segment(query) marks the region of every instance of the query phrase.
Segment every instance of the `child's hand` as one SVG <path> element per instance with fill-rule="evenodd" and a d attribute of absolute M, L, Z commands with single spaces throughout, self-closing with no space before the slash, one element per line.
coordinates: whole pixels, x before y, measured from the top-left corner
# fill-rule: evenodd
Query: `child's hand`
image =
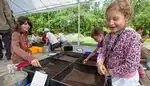
<path fill-rule="evenodd" d="M 112 73 L 108 68 L 107 71 L 105 75 L 107 76 L 111 76 Z"/>
<path fill-rule="evenodd" d="M 139 75 L 141 79 L 144 79 L 145 75 L 145 73 L 144 68 L 141 64 L 138 70 L 139 74 Z"/>
<path fill-rule="evenodd" d="M 31 64 L 36 67 L 42 67 L 38 60 L 36 59 L 35 59 L 31 61 Z"/>
<path fill-rule="evenodd" d="M 102 75 L 107 75 L 107 70 L 105 66 L 101 63 L 97 63 L 97 69 L 99 74 Z"/>
<path fill-rule="evenodd" d="M 89 59 L 84 59 L 83 64 L 86 64 Z"/>

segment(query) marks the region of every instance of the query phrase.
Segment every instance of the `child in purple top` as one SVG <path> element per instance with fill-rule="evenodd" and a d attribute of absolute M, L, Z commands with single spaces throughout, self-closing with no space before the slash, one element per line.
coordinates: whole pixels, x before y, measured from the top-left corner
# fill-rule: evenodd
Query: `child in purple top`
<path fill-rule="evenodd" d="M 91 36 L 96 42 L 98 42 L 96 49 L 85 59 L 84 60 L 83 62 L 84 64 L 87 63 L 88 60 L 97 53 L 97 52 L 103 45 L 103 40 L 106 33 L 103 31 L 103 28 L 99 28 L 95 27 L 97 28 L 92 29 Z"/>
<path fill-rule="evenodd" d="M 101 41 L 102 42 L 98 42 L 97 47 L 99 48 L 103 46 L 103 42 Z"/>
<path fill-rule="evenodd" d="M 130 4 L 130 0 L 115 0 L 110 4 L 106 10 L 106 14 L 105 12 L 106 17 L 107 25 L 111 32 L 105 36 L 103 47 L 98 57 L 97 64 L 97 66 L 99 74 L 104 75 L 111 75 L 112 77 L 112 86 L 139 86 L 139 79 L 138 70 L 140 63 L 141 48 L 140 44 L 141 44 L 140 40 L 136 32 L 132 30 L 129 29 L 129 27 L 127 27 L 127 25 L 131 18 L 132 12 L 131 6 Z"/>

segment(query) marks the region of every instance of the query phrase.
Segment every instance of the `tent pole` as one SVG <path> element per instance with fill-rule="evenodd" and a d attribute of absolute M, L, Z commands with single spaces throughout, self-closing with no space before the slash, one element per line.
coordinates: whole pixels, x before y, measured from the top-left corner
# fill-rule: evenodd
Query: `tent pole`
<path fill-rule="evenodd" d="M 78 0 L 78 47 L 80 44 L 80 38 L 79 40 L 80 36 L 80 0 Z"/>
<path fill-rule="evenodd" d="M 50 30 L 50 26 L 49 17 L 49 11 L 48 13 L 48 27 Z"/>

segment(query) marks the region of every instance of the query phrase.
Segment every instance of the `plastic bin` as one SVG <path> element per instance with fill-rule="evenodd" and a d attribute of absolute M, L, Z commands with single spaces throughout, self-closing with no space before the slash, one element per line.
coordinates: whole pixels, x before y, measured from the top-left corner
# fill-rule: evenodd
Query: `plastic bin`
<path fill-rule="evenodd" d="M 45 65 L 50 64 L 48 63 L 52 64 L 50 63 L 55 64 L 55 63 L 58 64 L 64 65 L 66 66 L 57 72 L 56 74 L 56 71 L 54 75 L 52 70 L 52 72 L 47 72 L 51 74 L 48 75 L 51 75 L 51 78 L 47 78 L 49 79 L 46 81 L 46 84 L 48 84 L 50 83 L 51 86 L 68 86 L 68 85 L 58 80 L 57 80 L 53 78 L 59 74 L 59 73 L 65 69 L 70 65 L 75 63 L 77 61 L 71 62 L 59 59 L 60 58 L 67 55 L 68 56 L 70 56 L 78 59 L 84 55 L 80 53 L 68 52 L 62 52 L 64 53 L 60 53 L 53 56 L 51 56 L 47 58 L 40 61 L 41 64 L 44 69 Z M 38 69 L 30 65 L 22 69 L 28 73 L 28 78 L 27 76 L 28 83 L 31 83 L 33 77 L 35 72 L 35 71 Z M 61 78 L 60 76 L 59 78 Z M 49 82 L 47 82 L 48 80 Z M 45 85 L 47 86 L 49 85 Z M 53 68 L 52 69 L 53 71 Z"/>
<path fill-rule="evenodd" d="M 89 55 L 92 53 L 87 51 L 85 52 L 84 53 L 84 54 Z M 95 56 L 98 56 L 99 53 L 96 53 Z"/>
<path fill-rule="evenodd" d="M 93 85 L 98 86 L 103 86 L 101 85 L 97 85 L 99 84 L 99 80 L 98 83 L 96 79 L 100 76 L 97 76 L 98 72 L 97 74 L 97 70 L 96 67 L 91 66 L 78 63 L 74 63 L 70 65 L 66 68 L 53 78 L 53 79 L 64 82 L 65 83 L 70 85 L 68 86 L 77 86 L 81 84 L 83 84 L 81 86 L 87 86 L 87 85 L 90 86 L 90 85 L 93 86 Z M 75 75 L 70 74 L 72 73 L 75 73 Z M 65 81 L 71 81 L 70 83 Z M 104 78 L 103 82 L 105 80 Z M 74 84 L 72 83 L 73 81 L 74 83 Z M 74 76 L 76 77 L 73 77 Z M 84 79 L 85 78 L 87 79 Z"/>
<path fill-rule="evenodd" d="M 31 83 L 30 83 L 25 86 L 30 86 Z"/>

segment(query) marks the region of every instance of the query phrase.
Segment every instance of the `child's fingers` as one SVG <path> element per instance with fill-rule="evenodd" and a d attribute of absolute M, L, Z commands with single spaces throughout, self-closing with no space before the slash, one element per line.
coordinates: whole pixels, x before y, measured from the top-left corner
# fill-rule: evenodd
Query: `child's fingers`
<path fill-rule="evenodd" d="M 108 73 L 107 72 L 107 70 L 105 66 L 104 65 L 102 66 L 104 74 Z"/>
<path fill-rule="evenodd" d="M 98 68 L 98 72 L 100 75 L 104 75 L 104 72 L 99 69 Z"/>
<path fill-rule="evenodd" d="M 39 67 L 42 67 L 40 63 L 38 62 L 37 62 Z"/>
<path fill-rule="evenodd" d="M 100 69 L 100 73 L 101 71 L 102 75 L 105 75 L 106 73 L 106 69 L 103 64 L 102 66 L 101 64 Z"/>
<path fill-rule="evenodd" d="M 85 64 L 86 63 L 86 59 L 84 59 L 83 64 Z"/>
<path fill-rule="evenodd" d="M 97 70 L 100 75 L 103 75 L 101 71 L 100 65 L 99 67 L 97 64 Z"/>
<path fill-rule="evenodd" d="M 102 75 L 105 75 L 105 71 L 102 69 L 101 71 Z"/>

